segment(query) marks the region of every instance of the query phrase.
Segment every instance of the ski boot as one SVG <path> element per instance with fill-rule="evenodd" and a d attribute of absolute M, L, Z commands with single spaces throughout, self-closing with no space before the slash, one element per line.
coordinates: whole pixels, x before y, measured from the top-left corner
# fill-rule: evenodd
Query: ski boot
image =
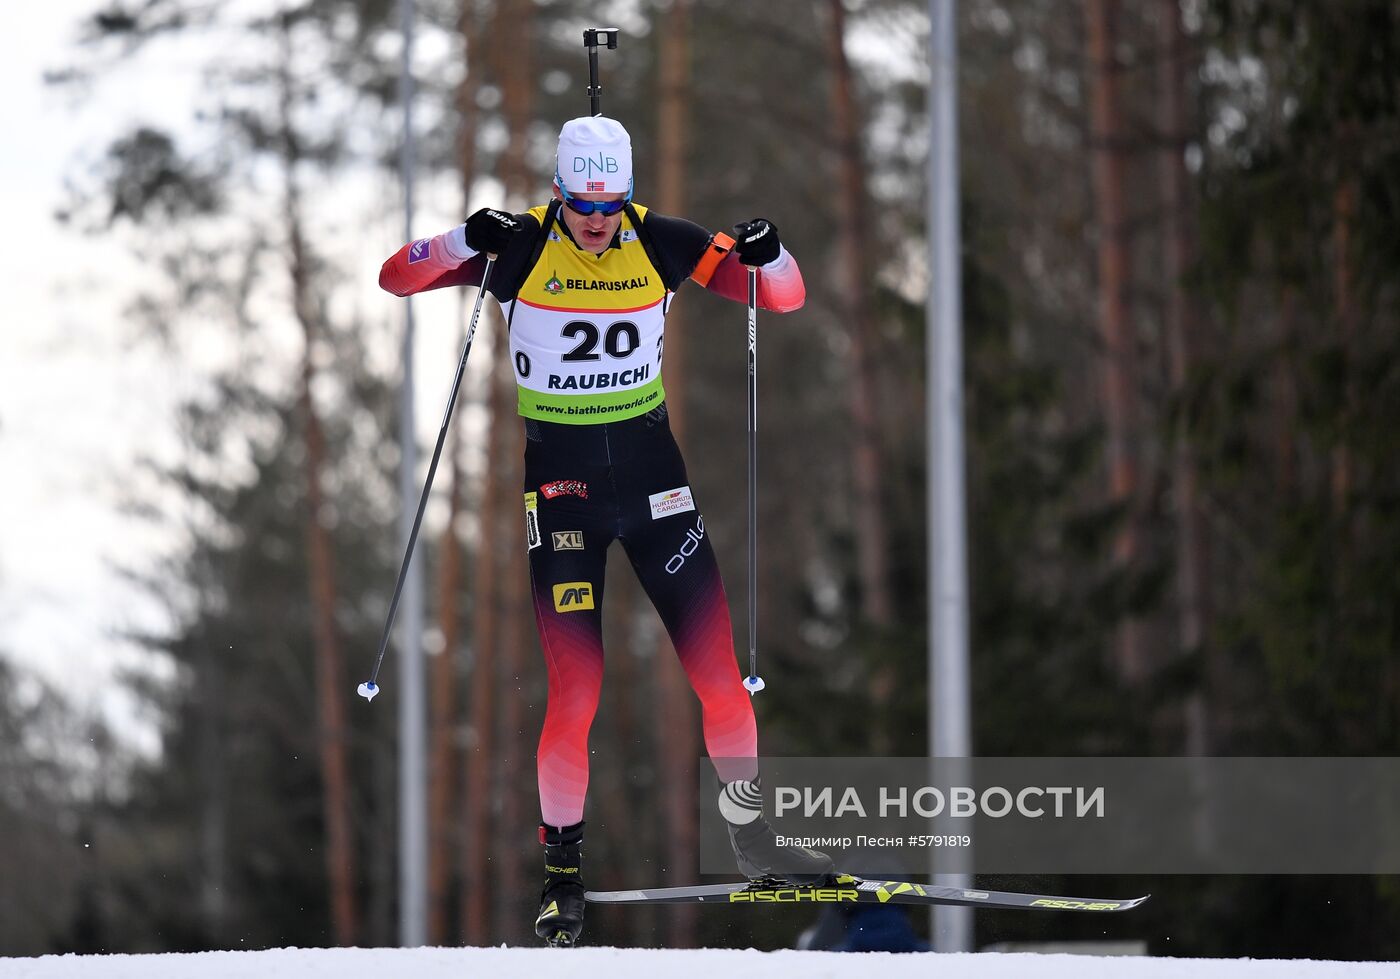
<path fill-rule="evenodd" d="M 776 835 L 762 814 L 762 800 L 758 780 L 727 782 L 720 795 L 719 807 L 727 825 L 733 850 L 740 872 L 752 880 L 779 880 L 794 884 L 810 885 L 830 882 L 835 876 L 834 863 L 828 855 L 806 847 L 779 844 Z"/>
<path fill-rule="evenodd" d="M 540 841 L 545 847 L 545 881 L 541 896 L 540 911 L 535 923 L 535 933 L 553 947 L 567 947 L 575 945 L 582 930 L 585 906 L 584 887 L 580 878 L 581 864 L 581 846 L 584 824 L 580 822 L 566 828 L 541 824 L 539 829 Z"/>

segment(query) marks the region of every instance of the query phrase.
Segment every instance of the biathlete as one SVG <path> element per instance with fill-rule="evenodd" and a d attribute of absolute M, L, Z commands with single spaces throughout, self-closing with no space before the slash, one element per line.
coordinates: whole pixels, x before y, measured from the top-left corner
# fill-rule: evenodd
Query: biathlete
<path fill-rule="evenodd" d="M 552 201 L 518 215 L 482 208 L 449 232 L 408 243 L 383 265 L 379 284 L 395 296 L 481 283 L 487 255 L 497 256 L 486 288 L 503 307 L 525 436 L 524 520 L 536 622 L 548 675 L 548 705 L 536 757 L 546 874 L 535 931 L 552 944 L 573 944 L 582 930 L 584 908 L 581 859 L 588 766 L 587 735 L 599 701 L 604 655 L 601 614 L 607 548 L 618 539 L 667 630 L 702 708 L 704 741 L 723 785 L 719 799 L 740 871 L 751 878 L 779 877 L 810 884 L 832 874 L 830 858 L 810 849 L 779 845 L 762 812 L 758 782 L 756 718 L 737 666 L 728 607 L 714 552 L 669 423 L 662 379 L 665 318 L 674 294 L 688 278 L 735 302 L 747 302 L 747 267 L 758 267 L 757 302 L 766 310 L 785 313 L 803 305 L 806 290 L 796 261 L 780 243 L 776 226 L 761 217 L 738 225 L 732 238 L 634 203 L 631 140 L 620 123 L 598 115 L 570 120 L 560 131 Z"/>

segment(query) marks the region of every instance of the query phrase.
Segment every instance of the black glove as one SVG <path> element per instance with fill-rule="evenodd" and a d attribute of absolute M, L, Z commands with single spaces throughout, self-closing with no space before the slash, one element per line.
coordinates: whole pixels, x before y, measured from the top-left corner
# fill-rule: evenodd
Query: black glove
<path fill-rule="evenodd" d="M 766 265 L 779 257 L 781 246 L 776 226 L 765 218 L 756 218 L 734 227 L 734 236 L 736 241 L 735 252 L 743 265 L 754 267 Z"/>
<path fill-rule="evenodd" d="M 490 208 L 483 208 L 470 216 L 465 223 L 465 238 L 467 246 L 478 252 L 498 255 L 506 249 L 513 237 L 521 228 L 521 222 L 510 215 Z"/>

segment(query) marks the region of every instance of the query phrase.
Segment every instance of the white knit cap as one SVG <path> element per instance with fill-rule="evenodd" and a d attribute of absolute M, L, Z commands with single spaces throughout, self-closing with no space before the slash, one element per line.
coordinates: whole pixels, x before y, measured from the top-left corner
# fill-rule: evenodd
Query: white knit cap
<path fill-rule="evenodd" d="M 556 179 L 569 194 L 606 193 L 629 193 L 632 181 L 632 155 L 629 135 L 620 123 L 606 116 L 574 118 L 565 123 L 561 130 L 558 143 Z"/>

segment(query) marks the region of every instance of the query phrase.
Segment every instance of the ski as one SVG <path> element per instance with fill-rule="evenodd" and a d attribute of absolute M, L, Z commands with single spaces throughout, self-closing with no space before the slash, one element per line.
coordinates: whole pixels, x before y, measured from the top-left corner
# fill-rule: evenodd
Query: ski
<path fill-rule="evenodd" d="M 1001 909 L 1056 910 L 1088 912 L 1116 912 L 1128 910 L 1144 903 L 1151 895 L 1122 900 L 1086 898 L 1030 893 L 967 889 L 902 881 L 865 879 L 849 875 L 840 875 L 827 885 L 796 885 L 780 880 L 765 880 L 619 891 L 586 891 L 585 901 L 606 904 L 718 903 L 731 904 L 841 903 L 887 903 L 981 907 Z"/>

